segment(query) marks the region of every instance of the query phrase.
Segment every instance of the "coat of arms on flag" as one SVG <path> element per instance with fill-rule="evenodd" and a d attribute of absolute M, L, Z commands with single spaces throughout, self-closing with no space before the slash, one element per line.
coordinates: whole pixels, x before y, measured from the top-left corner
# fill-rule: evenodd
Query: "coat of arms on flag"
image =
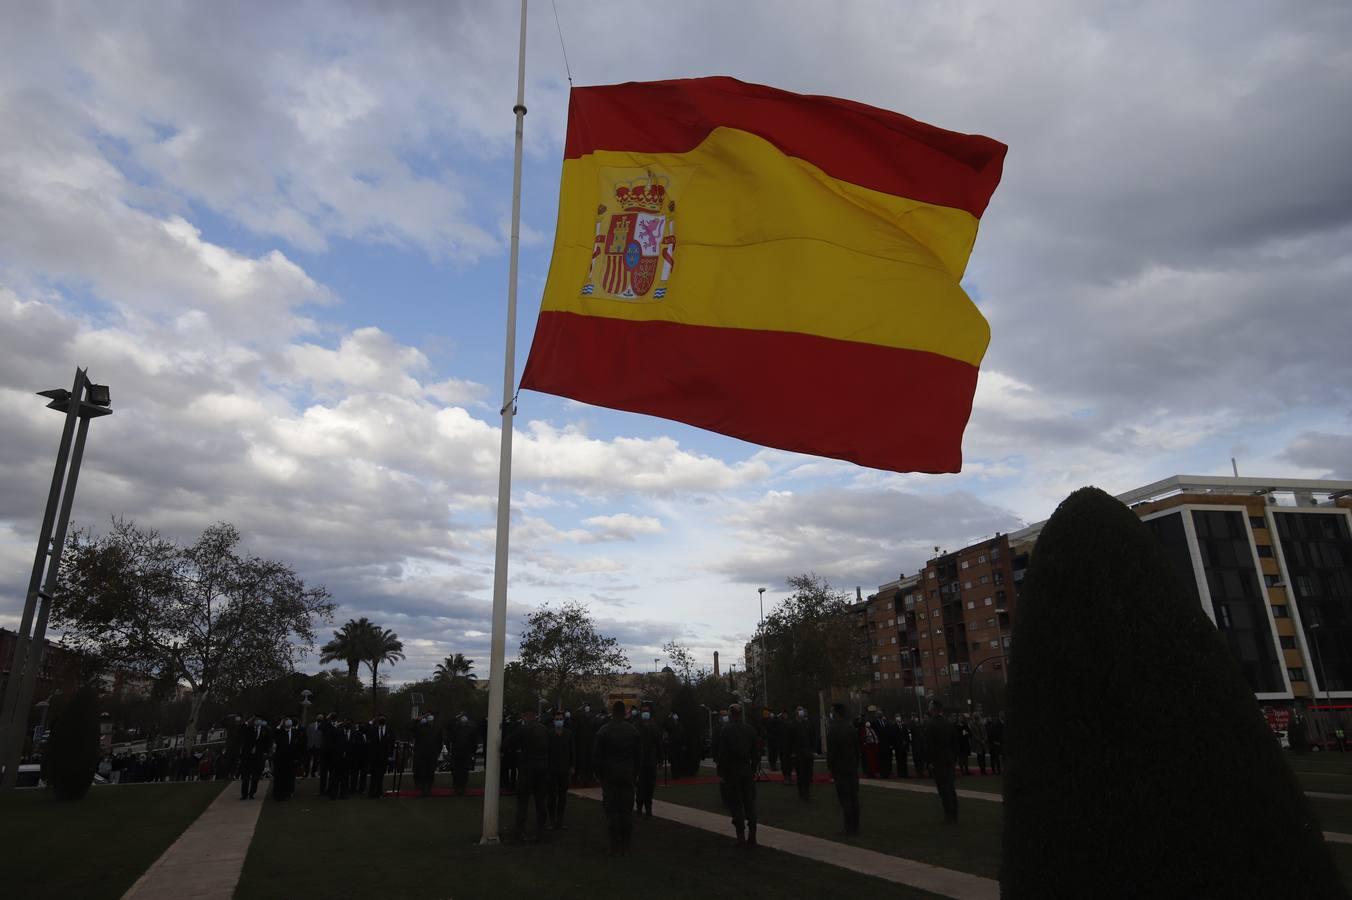
<path fill-rule="evenodd" d="M 647 170 L 610 170 L 602 173 L 603 201 L 598 205 L 595 234 L 588 273 L 580 294 L 584 296 L 639 302 L 655 302 L 664 298 L 675 266 L 676 233 L 676 206 L 672 177 Z"/>

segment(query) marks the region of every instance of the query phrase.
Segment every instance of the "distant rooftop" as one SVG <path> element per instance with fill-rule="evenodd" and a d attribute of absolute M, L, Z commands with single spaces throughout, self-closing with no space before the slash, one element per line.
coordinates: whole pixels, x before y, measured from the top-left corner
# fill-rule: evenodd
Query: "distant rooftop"
<path fill-rule="evenodd" d="M 1202 494 L 1266 496 L 1270 505 L 1293 507 L 1329 506 L 1342 497 L 1352 497 L 1352 480 L 1329 480 L 1219 476 L 1176 475 L 1118 495 L 1117 499 L 1129 506 L 1166 499 L 1181 494 Z M 1046 521 L 1029 526 L 1009 536 L 1011 544 L 1035 541 Z"/>

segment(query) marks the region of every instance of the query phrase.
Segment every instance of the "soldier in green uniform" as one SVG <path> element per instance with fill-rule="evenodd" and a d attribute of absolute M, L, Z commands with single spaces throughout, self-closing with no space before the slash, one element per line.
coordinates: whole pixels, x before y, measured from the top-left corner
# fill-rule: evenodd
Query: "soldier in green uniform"
<path fill-rule="evenodd" d="M 546 810 L 545 795 L 549 769 L 549 738 L 547 730 L 537 721 L 537 713 L 534 707 L 525 707 L 521 714 L 522 722 L 509 736 L 504 746 L 505 750 L 516 753 L 518 762 L 516 826 L 517 840 L 526 840 L 525 829 L 529 806 L 534 802 L 536 814 L 536 827 L 533 840 L 542 838 L 546 822 Z"/>
<path fill-rule="evenodd" d="M 806 802 L 810 799 L 810 789 L 813 777 L 814 759 L 813 752 L 812 727 L 805 707 L 799 706 L 796 710 L 796 716 L 789 728 L 789 747 L 792 757 L 793 770 L 797 780 L 799 799 Z"/>
<path fill-rule="evenodd" d="M 857 734 L 847 715 L 844 703 L 835 703 L 833 707 L 832 721 L 827 733 L 827 762 L 844 816 L 844 830 L 847 835 L 858 835 L 860 826 L 859 789 L 859 754 Z"/>
<path fill-rule="evenodd" d="M 755 847 L 757 822 L 754 772 L 758 754 L 757 734 L 755 729 L 743 721 L 741 704 L 733 704 L 728 711 L 729 721 L 723 725 L 719 739 L 716 758 L 722 781 L 724 798 L 729 808 L 736 833 L 738 846 Z"/>
<path fill-rule="evenodd" d="M 625 703 L 616 700 L 612 708 L 612 718 L 597 731 L 592 754 L 593 764 L 602 784 L 604 809 L 608 820 L 610 842 L 609 855 L 623 855 L 629 847 L 632 830 L 632 813 L 635 779 L 640 755 L 640 735 L 634 725 L 625 719 Z"/>
<path fill-rule="evenodd" d="M 652 818 L 652 807 L 657 773 L 662 757 L 662 747 L 661 734 L 657 725 L 652 719 L 653 710 L 651 702 L 646 701 L 641 705 L 637 726 L 640 736 L 640 750 L 637 783 L 636 809 L 647 818 Z"/>
<path fill-rule="evenodd" d="M 957 799 L 954 782 L 955 778 L 954 767 L 956 759 L 954 748 L 954 737 L 952 725 L 944 715 L 943 703 L 935 699 L 929 706 L 930 717 L 925 728 L 925 741 L 929 763 L 944 812 L 946 824 L 957 825 Z"/>

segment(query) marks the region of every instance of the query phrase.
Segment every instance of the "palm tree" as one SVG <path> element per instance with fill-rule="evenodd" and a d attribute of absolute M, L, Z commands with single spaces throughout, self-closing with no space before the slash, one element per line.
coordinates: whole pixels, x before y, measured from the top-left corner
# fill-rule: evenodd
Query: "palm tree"
<path fill-rule="evenodd" d="M 375 627 L 365 616 L 358 620 L 349 620 L 334 633 L 334 638 L 323 646 L 321 652 L 321 663 L 344 661 L 347 665 L 349 678 L 355 683 L 358 679 L 359 664 L 367 657 L 366 646 Z"/>
<path fill-rule="evenodd" d="M 443 683 L 452 681 L 459 676 L 469 680 L 477 680 L 477 675 L 471 671 L 474 665 L 474 661 L 465 657 L 459 652 L 445 658 L 443 662 L 437 664 L 433 677 L 433 681 Z"/>
<path fill-rule="evenodd" d="M 378 668 L 381 663 L 395 663 L 405 658 L 402 642 L 392 630 L 372 626 L 368 637 L 364 654 L 364 661 L 370 669 L 372 677 L 372 691 L 373 711 L 378 709 Z"/>

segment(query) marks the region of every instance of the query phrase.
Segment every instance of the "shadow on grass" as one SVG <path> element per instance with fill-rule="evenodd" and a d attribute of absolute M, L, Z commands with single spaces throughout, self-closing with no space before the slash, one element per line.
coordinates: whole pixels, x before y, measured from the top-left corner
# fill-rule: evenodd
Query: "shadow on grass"
<path fill-rule="evenodd" d="M 632 853 L 618 860 L 606 857 L 606 826 L 599 802 L 569 797 L 567 832 L 547 832 L 544 842 L 479 846 L 482 802 L 474 798 L 324 800 L 301 795 L 287 804 L 269 804 L 264 808 L 235 896 L 239 900 L 284 896 L 466 899 L 513 897 L 587 898 L 632 895 L 648 900 L 763 897 L 775 894 L 819 898 L 858 898 L 885 892 L 890 898 L 934 897 L 861 874 L 763 848 L 750 852 L 737 849 L 728 837 L 657 820 L 635 820 Z M 515 799 L 502 798 L 503 830 L 510 832 L 514 820 Z"/>
<path fill-rule="evenodd" d="M 0 885 L 6 886 L 5 895 L 17 898 L 80 898 L 84 900 L 119 898 L 227 786 L 222 781 L 95 786 L 81 802 L 59 803 L 48 790 L 22 790 L 0 795 Z"/>

